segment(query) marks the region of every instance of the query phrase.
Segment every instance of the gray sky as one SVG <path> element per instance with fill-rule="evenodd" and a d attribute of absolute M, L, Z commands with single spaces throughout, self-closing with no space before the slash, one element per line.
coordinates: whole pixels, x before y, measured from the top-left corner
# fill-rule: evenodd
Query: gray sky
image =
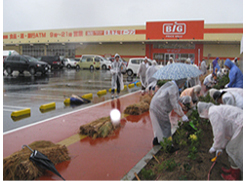
<path fill-rule="evenodd" d="M 141 25 L 145 25 L 146 21 L 191 20 L 204 20 L 205 24 L 224 23 L 243 23 L 243 0 L 3 0 L 3 32 L 24 31 L 73 28 L 97 27 L 120 26 Z"/>

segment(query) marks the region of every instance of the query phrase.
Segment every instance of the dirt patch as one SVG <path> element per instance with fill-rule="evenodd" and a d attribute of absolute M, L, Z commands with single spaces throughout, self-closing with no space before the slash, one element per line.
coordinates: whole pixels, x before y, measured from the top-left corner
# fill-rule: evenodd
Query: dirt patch
<path fill-rule="evenodd" d="M 201 130 L 199 143 L 195 157 L 192 158 L 190 147 L 189 133 L 188 132 L 186 140 L 180 139 L 182 135 L 181 130 L 179 136 L 177 130 L 173 137 L 173 142 L 175 147 L 179 147 L 180 149 L 172 154 L 165 152 L 163 148 L 155 155 L 155 158 L 152 158 L 140 173 L 138 173 L 138 177 L 142 180 L 208 180 L 208 174 L 213 163 L 211 160 L 215 155 L 208 152 L 212 145 L 213 141 L 213 135 L 211 126 L 210 122 L 203 120 L 199 122 L 199 126 L 195 126 Z M 210 180 L 222 180 L 220 174 L 222 173 L 221 168 L 223 166 L 229 168 L 228 156 L 225 151 L 218 157 L 218 158 L 210 173 Z M 187 145 L 180 145 L 181 141 L 187 142 Z M 134 179 L 137 180 L 137 178 Z"/>

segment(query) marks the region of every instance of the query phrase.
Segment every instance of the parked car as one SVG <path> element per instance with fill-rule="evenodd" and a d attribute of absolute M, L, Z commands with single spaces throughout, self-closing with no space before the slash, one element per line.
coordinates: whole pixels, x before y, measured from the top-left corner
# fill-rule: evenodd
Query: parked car
<path fill-rule="evenodd" d="M 23 73 L 25 71 L 29 71 L 31 75 L 35 75 L 37 71 L 38 72 L 41 72 L 42 74 L 46 74 L 50 67 L 48 63 L 41 61 L 40 61 L 33 57 L 26 55 L 14 55 L 12 56 L 8 56 L 5 60 L 3 65 L 8 74 L 11 75 L 13 71 L 19 71 L 19 73 Z"/>
<path fill-rule="evenodd" d="M 39 59 L 37 60 L 43 61 L 47 63 L 51 66 L 51 69 L 62 69 L 64 66 L 62 61 L 59 56 L 42 56 L 37 58 Z"/>
<path fill-rule="evenodd" d="M 88 69 L 92 70 L 96 69 L 100 69 L 100 60 L 99 56 L 95 55 L 82 55 L 82 56 L 79 62 L 77 62 L 78 68 L 84 69 Z"/>
<path fill-rule="evenodd" d="M 64 58 L 63 61 L 64 66 L 68 68 L 68 69 L 72 68 L 76 68 L 77 64 L 77 61 L 75 59 L 71 58 Z"/>
<path fill-rule="evenodd" d="M 130 58 L 128 63 L 127 66 L 126 71 L 128 76 L 130 76 L 134 74 L 137 74 L 138 68 L 139 70 L 140 63 L 141 63 L 143 62 L 145 58 Z M 148 59 L 149 64 L 152 65 L 152 60 L 150 59 Z"/>
<path fill-rule="evenodd" d="M 101 56 L 98 56 L 100 60 L 101 68 L 103 70 L 109 70 L 111 65 L 111 61 Z"/>

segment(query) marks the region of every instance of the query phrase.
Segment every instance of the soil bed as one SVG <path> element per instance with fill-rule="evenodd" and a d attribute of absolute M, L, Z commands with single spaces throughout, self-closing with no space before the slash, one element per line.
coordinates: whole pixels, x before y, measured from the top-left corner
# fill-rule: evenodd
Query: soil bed
<path fill-rule="evenodd" d="M 184 138 L 187 140 L 183 140 L 180 133 L 184 130 L 185 124 L 181 125 L 178 132 L 176 131 L 173 137 L 173 142 L 175 147 L 179 147 L 180 149 L 172 154 L 165 152 L 163 147 L 147 164 L 138 174 L 139 179 L 144 180 L 208 180 L 208 174 L 213 163 L 211 160 L 215 155 L 215 153 L 211 154 L 208 152 L 211 147 L 213 143 L 213 135 L 211 125 L 207 120 L 200 120 L 196 127 L 200 129 L 201 131 L 199 142 L 199 146 L 197 146 L 197 150 L 195 156 L 192 157 L 190 147 L 191 142 L 189 138 Z M 228 156 L 224 150 L 223 152 L 218 158 L 210 173 L 210 180 L 222 180 L 220 174 L 222 173 L 221 168 L 223 166 L 229 168 Z M 180 145 L 181 141 L 185 141 L 187 145 Z M 186 135 L 188 135 L 183 137 L 189 137 L 190 132 L 186 131 Z M 134 180 L 138 180 L 135 177 Z"/>

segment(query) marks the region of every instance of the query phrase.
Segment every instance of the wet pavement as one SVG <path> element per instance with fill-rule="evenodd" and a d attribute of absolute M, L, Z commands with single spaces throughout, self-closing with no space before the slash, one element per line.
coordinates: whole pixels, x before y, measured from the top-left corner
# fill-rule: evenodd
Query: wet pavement
<path fill-rule="evenodd" d="M 148 112 L 138 116 L 133 116 L 123 115 L 121 122 L 121 127 L 111 136 L 107 138 L 101 138 L 95 139 L 78 136 L 79 128 L 82 125 L 102 117 L 109 116 L 110 110 L 117 107 L 122 113 L 128 105 L 138 102 L 141 95 L 139 91 L 137 92 L 124 95 L 118 99 L 110 100 L 62 115 L 34 124 L 27 126 L 15 131 L 7 133 L 3 135 L 3 158 L 21 149 L 22 145 L 31 143 L 38 140 L 47 140 L 56 143 L 65 144 L 68 148 L 71 160 L 56 165 L 57 169 L 65 179 L 70 180 L 119 180 L 147 154 L 152 147 L 153 132 Z M 40 178 L 47 180 L 60 179 L 55 175 L 48 172 L 46 175 Z"/>
<path fill-rule="evenodd" d="M 69 70 L 64 68 L 63 70 L 55 70 L 43 76 L 39 74 L 32 77 L 28 72 L 24 72 L 24 75 L 21 75 L 17 72 L 13 72 L 13 76 L 5 75 L 3 77 L 3 131 L 6 132 L 15 129 L 50 118 L 56 116 L 99 103 L 110 99 L 110 93 L 100 97 L 97 95 L 97 91 L 111 88 L 111 78 L 110 71 L 97 70 L 93 71 L 87 70 L 81 70 L 77 71 L 74 69 Z M 88 93 L 93 93 L 93 98 L 91 103 L 74 107 L 64 105 L 64 100 L 74 94 L 81 96 Z M 18 110 L 24 109 L 27 108 L 31 108 L 31 115 L 27 115 L 26 117 L 11 118 L 11 112 Z M 56 109 L 46 112 L 41 112 L 38 107 L 51 102 L 56 102 Z M 122 95 L 139 90 L 139 86 L 134 88 L 122 91 L 120 95 Z M 124 83 L 128 84 L 126 75 L 124 77 Z M 133 79 L 134 81 L 138 79 Z"/>

